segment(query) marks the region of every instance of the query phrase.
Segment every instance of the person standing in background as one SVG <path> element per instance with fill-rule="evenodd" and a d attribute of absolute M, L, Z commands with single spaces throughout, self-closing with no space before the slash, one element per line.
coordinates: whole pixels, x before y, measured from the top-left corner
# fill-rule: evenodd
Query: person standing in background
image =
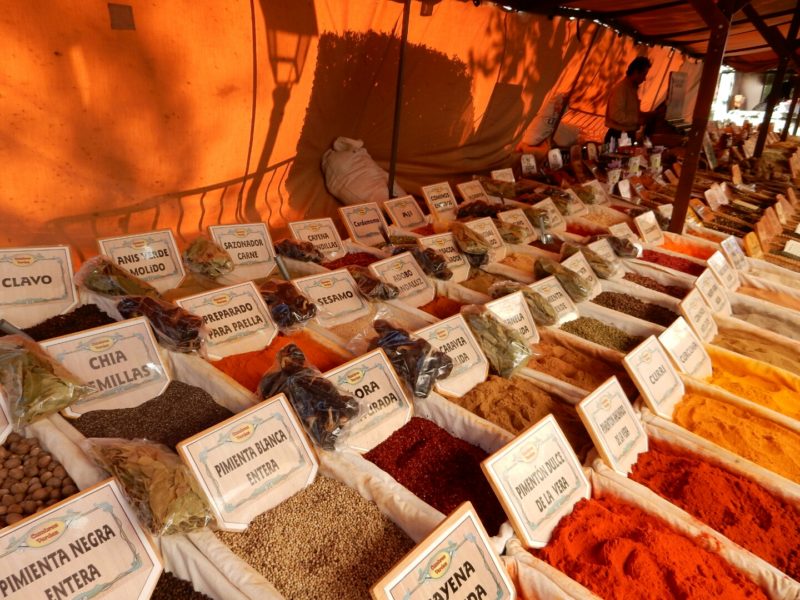
<path fill-rule="evenodd" d="M 619 140 L 623 132 L 627 133 L 631 140 L 634 141 L 636 131 L 642 123 L 645 115 L 640 111 L 640 104 L 638 94 L 638 88 L 645 81 L 652 64 L 646 56 L 639 56 L 632 61 L 627 68 L 626 77 L 613 87 L 609 95 L 606 112 L 605 125 L 609 127 L 603 143 L 609 143 L 612 137 Z"/>

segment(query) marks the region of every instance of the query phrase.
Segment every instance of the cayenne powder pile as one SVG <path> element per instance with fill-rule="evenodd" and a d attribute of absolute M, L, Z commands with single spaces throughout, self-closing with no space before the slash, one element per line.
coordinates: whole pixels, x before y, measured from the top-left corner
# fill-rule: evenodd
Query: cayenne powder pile
<path fill-rule="evenodd" d="M 654 279 L 634 272 L 624 274 L 623 279 L 646 288 L 666 294 L 678 299 L 682 299 L 688 294 L 689 289 L 673 285 L 663 285 L 659 283 Z"/>
<path fill-rule="evenodd" d="M 445 296 L 436 296 L 433 301 L 419 307 L 419 309 L 439 319 L 445 319 L 458 314 L 463 304 L 457 301 L 451 299 Z"/>
<path fill-rule="evenodd" d="M 643 260 L 663 266 L 695 276 L 701 275 L 705 269 L 703 265 L 695 263 L 686 259 L 662 253 L 647 249 L 645 249 L 640 257 Z"/>
<path fill-rule="evenodd" d="M 610 600 L 628 600 L 632 598 L 679 598 L 696 600 L 741 599 L 766 600 L 767 596 L 757 585 L 718 555 L 703 548 L 695 541 L 683 535 L 658 518 L 611 496 L 579 500 L 572 513 L 560 520 L 546 548 L 534 552 L 537 556 L 568 575 L 601 597 Z"/>
<path fill-rule="evenodd" d="M 692 243 L 687 240 L 680 239 L 676 239 L 665 236 L 663 242 L 660 247 L 666 250 L 686 255 L 703 260 L 705 260 L 712 256 L 716 250 L 715 248 L 710 248 L 706 246 Z"/>
<path fill-rule="evenodd" d="M 365 267 L 381 259 L 379 257 L 367 252 L 353 252 L 335 260 L 323 263 L 322 266 L 331 270 L 336 270 L 350 265 L 365 266 Z"/>
<path fill-rule="evenodd" d="M 500 526 L 506 519 L 504 512 L 483 473 L 480 464 L 488 455 L 485 451 L 453 436 L 431 421 L 414 416 L 409 422 L 363 456 L 386 472 L 420 498 L 447 516 L 466 500 L 471 501 L 490 535 L 496 534 Z"/>
<path fill-rule="evenodd" d="M 716 465 L 704 458 L 662 441 L 650 439 L 648 452 L 640 454 L 629 478 L 642 484 L 748 550 L 762 558 L 794 579 L 800 582 L 800 510 L 745 476 Z"/>

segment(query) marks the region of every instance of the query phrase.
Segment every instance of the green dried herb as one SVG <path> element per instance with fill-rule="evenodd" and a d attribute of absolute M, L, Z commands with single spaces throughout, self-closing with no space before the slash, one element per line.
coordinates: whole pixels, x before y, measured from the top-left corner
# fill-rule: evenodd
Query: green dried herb
<path fill-rule="evenodd" d="M 498 298 L 519 291 L 521 291 L 532 316 L 538 325 L 554 325 L 557 321 L 557 314 L 555 310 L 543 295 L 533 290 L 527 286 L 518 282 L 512 281 L 504 281 L 492 285 L 489 289 L 489 295 L 493 298 Z"/>
<path fill-rule="evenodd" d="M 509 377 L 520 367 L 525 365 L 531 356 L 531 351 L 520 334 L 516 331 L 508 327 L 487 311 L 481 311 L 477 310 L 463 310 L 462 313 L 470 329 L 477 339 L 493 370 L 502 377 Z"/>
<path fill-rule="evenodd" d="M 493 222 L 497 228 L 504 242 L 512 244 L 524 244 L 528 235 L 525 229 L 515 224 L 497 219 L 493 219 Z"/>
<path fill-rule="evenodd" d="M 96 256 L 84 263 L 76 275 L 76 281 L 85 288 L 100 294 L 108 296 L 147 296 L 159 298 L 159 294 L 155 288 L 116 265 L 107 258 L 102 256 Z"/>
<path fill-rule="evenodd" d="M 610 279 L 617 275 L 621 267 L 618 260 L 607 260 L 591 249 L 587 247 L 579 248 L 571 244 L 564 244 L 562 247 L 562 256 L 566 258 L 575 254 L 581 252 L 597 276 L 603 279 Z"/>
<path fill-rule="evenodd" d="M 230 255 L 223 249 L 209 239 L 204 237 L 199 237 L 192 242 L 183 252 L 182 257 L 184 263 L 189 271 L 196 273 L 215 279 L 233 271 L 234 267 L 233 261 Z"/>
<path fill-rule="evenodd" d="M 572 299 L 576 302 L 583 302 L 589 298 L 591 291 L 591 285 L 584 277 L 556 262 L 546 258 L 538 258 L 535 264 L 534 272 L 538 279 L 550 275 L 554 275 Z"/>

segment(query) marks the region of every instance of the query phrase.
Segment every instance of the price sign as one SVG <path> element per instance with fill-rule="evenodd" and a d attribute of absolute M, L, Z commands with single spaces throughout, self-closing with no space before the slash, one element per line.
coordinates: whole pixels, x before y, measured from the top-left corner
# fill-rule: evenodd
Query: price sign
<path fill-rule="evenodd" d="M 489 244 L 490 248 L 490 260 L 496 262 L 505 258 L 507 252 L 507 248 L 497 228 L 490 217 L 486 217 L 477 219 L 464 223 L 468 228 L 484 237 Z"/>
<path fill-rule="evenodd" d="M 465 256 L 456 245 L 454 237 L 452 233 L 448 232 L 446 233 L 418 238 L 417 242 L 420 247 L 425 248 L 431 248 L 442 254 L 447 259 L 448 267 L 453 273 L 453 281 L 458 282 L 463 281 L 469 278 L 470 266 Z"/>
<path fill-rule="evenodd" d="M 369 268 L 378 278 L 397 287 L 399 291 L 399 299 L 412 306 L 419 307 L 432 301 L 435 296 L 435 289 L 413 256 L 408 251 L 400 254 L 371 264 Z"/>
<path fill-rule="evenodd" d="M 629 176 L 637 176 L 641 171 L 641 157 L 637 155 L 635 156 L 631 156 L 628 160 L 627 168 Z"/>
<path fill-rule="evenodd" d="M 303 431 L 302 426 L 285 396 L 280 394 L 262 402 L 178 444 L 179 453 L 198 481 L 209 502 L 220 528 L 229 531 L 244 531 L 255 517 L 283 502 L 312 483 L 318 470 L 317 459 Z"/>
<path fill-rule="evenodd" d="M 485 191 L 480 181 L 476 180 L 466 182 L 455 185 L 465 202 L 481 201 L 490 203 L 491 201 L 488 195 Z"/>
<path fill-rule="evenodd" d="M 600 256 L 602 258 L 610 262 L 616 262 L 618 258 L 607 238 L 602 238 L 586 246 Z"/>
<path fill-rule="evenodd" d="M 708 306 L 700 293 L 698 289 L 693 289 L 679 304 L 679 310 L 689 323 L 700 338 L 705 342 L 710 342 L 716 337 L 718 330 L 712 314 Z"/>
<path fill-rule="evenodd" d="M 788 240 L 785 245 L 783 251 L 796 257 L 800 258 L 800 243 L 795 240 Z"/>
<path fill-rule="evenodd" d="M 611 192 L 621 179 L 621 169 L 617 168 L 616 169 L 612 169 L 607 172 L 607 182 L 608 190 Z"/>
<path fill-rule="evenodd" d="M 563 266 L 579 275 L 590 284 L 590 298 L 595 296 L 602 291 L 600 282 L 594 271 L 581 251 L 579 251 L 561 262 Z"/>
<path fill-rule="evenodd" d="M 522 292 L 515 292 L 485 304 L 486 308 L 506 325 L 517 331 L 524 339 L 529 346 L 539 341 L 539 336 L 533 319 Z"/>
<path fill-rule="evenodd" d="M 619 194 L 622 198 L 630 200 L 633 197 L 632 192 L 631 183 L 629 179 L 622 179 L 617 183 Z"/>
<path fill-rule="evenodd" d="M 634 222 L 642 240 L 647 243 L 651 244 L 660 245 L 664 242 L 664 235 L 659 225 L 656 217 L 652 210 L 634 217 Z"/>
<path fill-rule="evenodd" d="M 655 414 L 671 420 L 674 409 L 683 397 L 685 389 L 682 381 L 672 365 L 668 356 L 655 336 L 650 336 L 632 351 L 623 358 L 623 364 L 640 392 L 647 405 Z"/>
<path fill-rule="evenodd" d="M 674 206 L 671 204 L 665 204 L 657 207 L 658 212 L 664 217 L 668 220 L 671 220 L 673 212 Z"/>
<path fill-rule="evenodd" d="M 484 461 L 481 466 L 495 491 L 518 536 L 527 547 L 540 548 L 547 544 L 560 519 L 570 513 L 577 501 L 590 497 L 591 489 L 575 453 L 552 415 L 548 415 Z"/>
<path fill-rule="evenodd" d="M 563 158 L 559 149 L 551 149 L 547 154 L 548 163 L 550 168 L 554 170 L 562 169 L 563 165 Z"/>
<path fill-rule="evenodd" d="M 496 215 L 500 221 L 512 224 L 518 227 L 525 232 L 525 233 L 522 243 L 527 244 L 537 239 L 538 237 L 537 233 L 529 220 L 525 215 L 522 209 L 519 208 L 501 212 Z"/>
<path fill-rule="evenodd" d="M 677 175 L 671 170 L 665 170 L 664 175 L 669 183 L 676 186 L 679 180 Z"/>
<path fill-rule="evenodd" d="M 724 289 L 716 277 L 711 269 L 707 269 L 696 279 L 696 287 L 699 291 L 714 313 L 721 313 L 727 315 L 731 314 L 731 306 Z"/>
<path fill-rule="evenodd" d="M 597 388 L 578 404 L 577 409 L 579 415 L 604 461 L 614 470 L 623 475 L 627 475 L 641 453 L 646 452 L 648 448 L 648 439 L 640 421 L 634 413 L 630 402 L 616 377 L 612 377 Z"/>
<path fill-rule="evenodd" d="M 712 373 L 712 366 L 710 357 L 705 350 L 700 339 L 695 334 L 683 318 L 679 318 L 658 336 L 659 341 L 665 349 L 681 372 L 685 373 L 703 380 L 708 379 Z"/>
<path fill-rule="evenodd" d="M 395 225 L 402 228 L 409 229 L 413 229 L 425 226 L 428 222 L 427 218 L 422 212 L 418 204 L 412 196 L 408 195 L 395 199 L 384 201 L 383 205 Z"/>
<path fill-rule="evenodd" d="M 721 244 L 723 251 L 727 257 L 737 270 L 744 272 L 748 271 L 749 267 L 746 257 L 737 239 L 734 236 L 730 236 L 722 241 Z"/>
<path fill-rule="evenodd" d="M 421 187 L 423 194 L 431 214 L 440 220 L 446 221 L 451 220 L 455 220 L 457 216 L 457 203 L 449 183 L 444 182 Z"/>
<path fill-rule="evenodd" d="M 266 277 L 275 269 L 276 265 L 273 243 L 268 229 L 264 223 L 252 223 L 248 224 L 211 226 L 208 228 L 211 236 L 218 245 L 229 253 L 235 266 L 235 275 L 245 280 L 249 280 Z"/>
<path fill-rule="evenodd" d="M 478 343 L 462 316 L 459 314 L 414 332 L 416 336 L 426 341 L 438 350 L 447 354 L 453 362 L 453 368 L 450 375 L 446 379 L 437 381 L 436 388 L 440 393 L 456 397 L 462 396 L 479 383 L 484 382 L 488 375 L 489 364 Z"/>
<path fill-rule="evenodd" d="M 377 349 L 324 374 L 325 378 L 335 385 L 340 392 L 355 397 L 360 406 L 360 414 L 347 425 L 345 445 L 359 452 L 367 452 L 382 442 L 411 419 L 413 408 L 391 364 L 382 349 Z"/>
<path fill-rule="evenodd" d="M 531 289 L 539 293 L 548 301 L 555 311 L 557 316 L 557 325 L 561 325 L 565 322 L 578 317 L 578 312 L 574 303 L 554 276 L 550 276 L 527 286 Z"/>
<path fill-rule="evenodd" d="M 491 178 L 498 181 L 503 181 L 513 183 L 515 183 L 515 179 L 512 168 L 503 168 L 505 169 L 493 170 L 490 172 Z"/>
<path fill-rule="evenodd" d="M 315 318 L 322 327 L 330 327 L 354 321 L 370 314 L 371 309 L 368 302 L 361 295 L 353 278 L 345 268 L 329 273 L 314 275 L 293 280 L 293 283 L 300 293 L 309 298 L 317 307 L 317 314 Z"/>
<path fill-rule="evenodd" d="M 325 257 L 326 261 L 334 260 L 342 257 L 347 254 L 335 225 L 331 218 L 323 218 L 319 219 L 291 222 L 288 224 L 291 231 L 296 239 L 311 243 Z"/>
<path fill-rule="evenodd" d="M 535 156 L 532 154 L 521 154 L 521 171 L 523 175 L 533 175 L 537 173 L 537 168 Z"/>
<path fill-rule="evenodd" d="M 134 600 L 148 600 L 155 588 L 162 570 L 160 560 L 149 537 L 141 528 L 139 520 L 126 500 L 116 480 L 108 479 L 9 527 L 0 531 L 0 593 L 9 600 L 94 598 L 99 594 L 106 598 L 122 598 Z"/>
<path fill-rule="evenodd" d="M 724 284 L 726 288 L 733 291 L 739 287 L 740 283 L 737 273 L 729 264 L 723 255 L 721 251 L 715 251 L 713 255 L 707 259 L 708 265 L 720 281 Z"/>
<path fill-rule="evenodd" d="M 731 167 L 732 181 L 735 186 L 740 186 L 743 182 L 740 164 L 733 164 Z"/>
<path fill-rule="evenodd" d="M 565 231 L 567 225 L 563 216 L 560 212 L 551 198 L 547 198 L 533 205 L 533 208 L 546 211 L 550 224 L 548 229 L 555 231 Z"/>
<path fill-rule="evenodd" d="M 178 286 L 185 275 L 184 268 L 172 232 L 168 230 L 160 230 L 147 233 L 99 239 L 98 243 L 101 254 L 108 256 L 113 262 L 133 275 L 155 287 L 161 293 Z"/>
<path fill-rule="evenodd" d="M 586 147 L 588 160 L 592 161 L 596 161 L 598 157 L 597 145 L 593 142 L 589 142 Z"/>
<path fill-rule="evenodd" d="M 661 162 L 662 157 L 661 153 L 655 153 L 650 156 L 650 170 L 654 173 L 660 173 L 662 165 Z"/>
<path fill-rule="evenodd" d="M 465 600 L 481 598 L 496 600 L 513 600 L 517 597 L 515 587 L 494 551 L 485 529 L 470 503 L 466 502 L 455 511 L 399 563 L 371 588 L 370 593 L 374 600 L 395 600 L 461 598 Z"/>
<path fill-rule="evenodd" d="M 135 407 L 161 394 L 169 384 L 170 376 L 164 365 L 148 322 L 143 316 L 110 325 L 94 328 L 78 333 L 55 338 L 40 343 L 50 356 L 90 386 L 94 391 L 89 396 L 65 409 L 64 413 L 71 417 L 77 417 L 89 411 Z"/>
<path fill-rule="evenodd" d="M 628 224 L 623 222 L 624 223 L 619 223 L 609 226 L 608 229 L 609 233 L 615 236 L 620 238 L 627 239 L 634 243 L 639 243 L 640 241 Z"/>
<path fill-rule="evenodd" d="M 386 232 L 387 225 L 378 204 L 374 202 L 340 207 L 339 211 L 346 228 L 353 240 L 368 246 L 377 246 L 385 242 L 381 230 L 382 226 Z"/>
<path fill-rule="evenodd" d="M 51 246 L 47 247 L 11 248 L 0 249 L 0 318 L 6 319 L 18 327 L 25 328 L 35 325 L 51 317 L 68 311 L 74 307 L 78 301 L 73 280 L 72 264 L 69 247 L 65 246 Z"/>
<path fill-rule="evenodd" d="M 271 318 L 270 311 L 252 280 L 245 283 L 218 289 L 180 299 L 175 302 L 191 313 L 201 317 L 208 331 L 206 340 L 209 357 L 213 360 L 232 355 L 263 349 L 271 343 L 277 333 L 277 328 Z"/>

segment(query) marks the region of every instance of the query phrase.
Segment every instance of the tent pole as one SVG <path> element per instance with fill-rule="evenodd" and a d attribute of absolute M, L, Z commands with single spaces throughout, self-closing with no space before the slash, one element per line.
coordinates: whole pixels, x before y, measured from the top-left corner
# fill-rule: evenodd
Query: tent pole
<path fill-rule="evenodd" d="M 399 142 L 400 124 L 402 105 L 403 77 L 404 69 L 404 59 L 408 36 L 411 4 L 411 0 L 405 0 L 404 4 L 402 28 L 398 66 L 394 111 L 388 183 L 388 198 L 394 198 L 394 185 Z"/>
<path fill-rule="evenodd" d="M 785 125 L 781 134 L 781 140 L 786 141 L 788 136 L 791 123 L 793 117 L 797 106 L 798 100 L 800 97 L 800 76 L 795 79 L 794 94 L 788 111 Z M 799 115 L 798 119 L 800 119 Z M 796 132 L 796 125 L 795 130 Z"/>
<path fill-rule="evenodd" d="M 682 232 L 689 204 L 693 184 L 697 169 L 704 136 L 706 131 L 719 73 L 725 52 L 730 25 L 731 17 L 722 13 L 714 4 L 700 0 L 693 0 L 692 4 L 698 12 L 708 23 L 711 33 L 703 67 L 693 114 L 692 127 L 689 135 L 679 181 L 677 187 L 669 231 L 677 233 Z"/>

